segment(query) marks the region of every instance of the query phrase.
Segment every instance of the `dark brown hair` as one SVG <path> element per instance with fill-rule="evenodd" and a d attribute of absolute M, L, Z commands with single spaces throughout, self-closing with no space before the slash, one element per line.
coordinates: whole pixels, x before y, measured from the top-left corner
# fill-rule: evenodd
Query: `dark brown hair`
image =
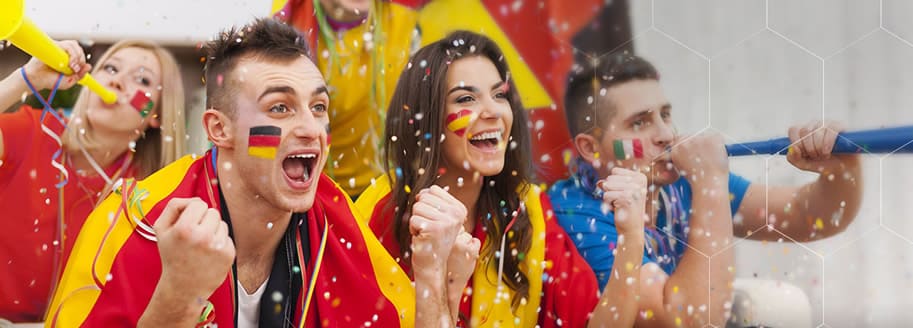
<path fill-rule="evenodd" d="M 444 130 L 447 71 L 451 62 L 476 55 L 488 58 L 497 69 L 501 79 L 509 84 L 508 101 L 514 114 L 504 167 L 498 175 L 483 178 L 483 186 L 476 206 L 477 224 L 483 224 L 486 232 L 486 244 L 479 259 L 488 266 L 497 264 L 496 252 L 500 249 L 503 234 L 515 211 L 519 213 L 506 240 L 508 250 L 518 250 L 505 252 L 503 282 L 516 293 L 512 303 L 515 309 L 523 299 L 529 297 L 529 279 L 539 279 L 539 277 L 527 277 L 520 267 L 523 257 L 530 249 L 532 233 L 527 211 L 521 209 L 521 198 L 527 187 L 531 175 L 530 144 L 527 115 L 518 96 L 502 51 L 492 40 L 482 35 L 466 31 L 457 31 L 438 41 L 423 47 L 412 58 L 400 77 L 386 116 L 385 141 L 386 145 L 384 156 L 387 172 L 398 172 L 392 182 L 393 230 L 404 258 L 408 258 L 411 241 L 407 218 L 415 200 L 412 193 L 406 191 L 406 185 L 411 190 L 418 191 L 433 185 L 442 166 L 441 138 L 426 136 L 441 136 Z"/>
<path fill-rule="evenodd" d="M 205 47 L 206 55 L 204 72 L 205 76 L 207 108 L 214 108 L 233 115 L 235 109 L 233 96 L 237 91 L 229 76 L 242 56 L 252 55 L 260 59 L 287 62 L 309 54 L 309 50 L 306 40 L 297 30 L 283 22 L 272 18 L 260 18 L 249 24 L 240 28 L 233 27 L 227 30 L 222 31 L 217 38 L 208 42 Z"/>
<path fill-rule="evenodd" d="M 602 89 L 607 89 L 616 85 L 635 80 L 659 80 L 659 75 L 654 66 L 644 59 L 626 52 L 598 58 L 595 63 L 578 64 L 570 71 L 565 97 L 565 112 L 569 130 L 572 137 L 582 133 L 590 133 L 597 126 L 596 122 L 604 122 L 611 118 L 614 111 L 611 105 L 611 99 L 607 99 L 602 102 L 598 99 Z M 596 107 L 606 108 L 597 112 Z M 607 108 L 605 104 L 609 104 Z"/>

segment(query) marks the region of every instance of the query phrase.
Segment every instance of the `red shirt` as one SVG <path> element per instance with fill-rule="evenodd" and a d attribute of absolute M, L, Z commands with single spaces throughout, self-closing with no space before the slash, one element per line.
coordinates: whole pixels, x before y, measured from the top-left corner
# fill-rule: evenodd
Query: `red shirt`
<path fill-rule="evenodd" d="M 55 266 L 64 264 L 78 233 L 84 221 L 98 200 L 98 195 L 105 186 L 105 181 L 95 174 L 87 177 L 68 167 L 69 181 L 64 187 L 64 203 L 63 242 L 59 237 L 59 193 L 55 186 L 60 180 L 60 171 L 51 165 L 52 155 L 62 147 L 41 129 L 41 111 L 26 106 L 13 113 L 0 114 L 0 128 L 3 138 L 3 154 L 0 158 L 0 223 L 3 227 L 0 231 L 0 317 L 15 322 L 34 322 L 43 321 L 54 278 Z M 46 115 L 43 124 L 59 135 L 65 127 L 51 115 Z M 112 164 L 107 173 L 111 175 L 123 164 L 122 159 Z"/>

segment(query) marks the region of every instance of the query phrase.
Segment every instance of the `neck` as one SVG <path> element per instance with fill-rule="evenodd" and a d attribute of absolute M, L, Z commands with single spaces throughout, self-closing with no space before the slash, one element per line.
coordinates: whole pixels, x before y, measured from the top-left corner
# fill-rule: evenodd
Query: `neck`
<path fill-rule="evenodd" d="M 117 136 L 111 135 L 99 135 L 99 133 L 93 133 L 92 138 L 94 146 L 90 148 L 79 145 L 76 150 L 72 150 L 68 152 L 73 161 L 72 166 L 73 168 L 87 172 L 91 175 L 97 173 L 90 162 L 94 161 L 104 171 L 129 150 L 130 146 L 129 141 L 124 140 L 135 140 L 135 136 L 131 136 L 127 137 L 122 135 Z M 81 151 L 85 148 L 86 152 Z M 86 157 L 86 154 L 91 157 Z"/>
<path fill-rule="evenodd" d="M 480 175 L 474 174 L 454 174 L 448 169 L 447 173 L 439 177 L 434 183 L 441 187 L 449 187 L 449 193 L 462 203 L 467 208 L 467 219 L 464 225 L 467 232 L 472 233 L 477 219 L 476 205 L 480 196 L 483 185 L 483 179 Z M 462 178 L 462 183 L 458 180 Z"/>
<path fill-rule="evenodd" d="M 222 186 L 223 198 L 231 216 L 232 231 L 236 249 L 236 261 L 238 268 L 238 278 L 246 290 L 253 291 L 268 277 L 272 267 L 274 254 L 290 222 L 292 212 L 277 208 L 251 190 L 244 179 L 240 177 L 240 170 L 225 170 L 225 164 L 231 156 L 224 148 L 219 151 L 226 151 L 225 156 L 220 155 L 217 161 L 219 182 Z"/>

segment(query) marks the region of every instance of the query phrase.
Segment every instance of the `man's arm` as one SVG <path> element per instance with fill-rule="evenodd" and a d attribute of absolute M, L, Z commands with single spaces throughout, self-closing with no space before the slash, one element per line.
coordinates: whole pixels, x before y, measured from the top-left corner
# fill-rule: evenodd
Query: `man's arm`
<path fill-rule="evenodd" d="M 641 293 L 640 302 L 641 315 L 637 319 L 637 327 L 651 327 L 702 326 L 709 324 L 724 326 L 728 310 L 726 304 L 731 301 L 734 258 L 732 248 L 728 246 L 731 242 L 732 221 L 727 198 L 728 176 L 722 175 L 714 179 L 705 179 L 706 183 L 692 183 L 694 190 L 693 212 L 691 217 L 687 248 L 674 273 L 669 277 L 656 264 L 647 264 L 641 270 L 640 289 Z"/>
<path fill-rule="evenodd" d="M 820 177 L 816 181 L 800 186 L 769 186 L 761 184 L 754 184 L 749 187 L 738 212 L 743 218 L 742 223 L 736 226 L 735 235 L 756 240 L 777 240 L 783 236 L 770 229 L 759 229 L 771 222 L 773 228 L 795 241 L 804 242 L 827 238 L 845 230 L 858 214 L 863 195 L 862 184 L 861 159 L 859 155 L 832 155 L 831 151 L 838 132 L 843 129 L 835 123 L 826 123 L 825 127 L 815 130 L 811 127 L 795 127 L 790 130 L 791 139 L 796 140 L 787 157 L 791 164 L 802 170 L 818 173 Z"/>
<path fill-rule="evenodd" d="M 618 243 L 616 249 L 615 264 L 611 270 L 611 275 L 593 312 L 593 316 L 588 323 L 588 327 L 632 327 L 636 319 L 638 308 L 637 298 L 641 291 L 641 276 L 644 242 L 643 229 L 638 232 L 628 232 L 620 231 Z"/>
<path fill-rule="evenodd" d="M 188 295 L 180 290 L 173 287 L 165 280 L 163 279 L 159 281 L 147 307 L 137 323 L 137 327 L 163 327 L 167 326 L 178 327 L 194 327 L 197 323 L 205 304 L 191 298 L 188 299 Z"/>
<path fill-rule="evenodd" d="M 222 283 L 230 270 L 235 257 L 234 245 L 228 234 L 228 227 L 221 219 L 220 213 L 198 198 L 186 199 L 175 198 L 169 202 L 154 226 L 158 242 L 158 247 L 162 262 L 162 274 L 148 305 L 137 323 L 137 327 L 193 327 L 198 321 L 206 300 Z"/>
<path fill-rule="evenodd" d="M 605 192 L 603 200 L 605 205 L 613 209 L 615 224 L 618 234 L 614 258 L 614 264 L 610 271 L 610 276 L 591 318 L 588 322 L 588 327 L 630 327 L 634 325 L 638 311 L 637 296 L 639 292 L 640 265 L 643 259 L 645 206 L 647 190 L 647 177 L 642 173 L 616 167 L 612 169 L 611 174 L 597 184 Z"/>
<path fill-rule="evenodd" d="M 707 325 L 724 326 L 728 310 L 726 304 L 731 301 L 732 291 L 734 257 L 731 245 L 733 226 L 729 197 L 729 172 L 728 158 L 723 150 L 723 139 L 717 135 L 698 135 L 676 143 L 671 150 L 671 160 L 692 186 L 692 206 L 687 239 L 688 246 L 675 271 L 666 280 L 665 273 L 654 264 L 646 265 L 642 268 L 640 307 L 642 315 L 638 317 L 637 326 L 656 327 L 699 327 Z"/>

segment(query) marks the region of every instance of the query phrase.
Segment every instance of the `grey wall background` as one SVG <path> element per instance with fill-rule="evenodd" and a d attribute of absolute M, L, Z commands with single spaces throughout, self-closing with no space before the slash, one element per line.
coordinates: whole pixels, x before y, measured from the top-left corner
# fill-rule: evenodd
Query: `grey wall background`
<path fill-rule="evenodd" d="M 633 0 L 631 6 L 635 51 L 657 64 L 674 109 L 673 116 L 681 133 L 693 133 L 706 129 L 721 133 L 731 142 L 785 136 L 790 125 L 817 120 L 840 120 L 850 129 L 913 124 L 913 0 L 875 0 Z M 865 200 L 860 214 L 843 235 L 808 244 L 744 242 L 736 244 L 737 276 L 775 279 L 800 286 L 810 298 L 815 323 L 833 327 L 890 326 L 913 320 L 913 223 L 913 155 L 870 155 L 864 159 Z M 781 157 L 757 157 L 732 159 L 732 170 L 754 181 L 775 184 L 795 184 L 813 181 L 815 175 L 798 171 Z"/>

